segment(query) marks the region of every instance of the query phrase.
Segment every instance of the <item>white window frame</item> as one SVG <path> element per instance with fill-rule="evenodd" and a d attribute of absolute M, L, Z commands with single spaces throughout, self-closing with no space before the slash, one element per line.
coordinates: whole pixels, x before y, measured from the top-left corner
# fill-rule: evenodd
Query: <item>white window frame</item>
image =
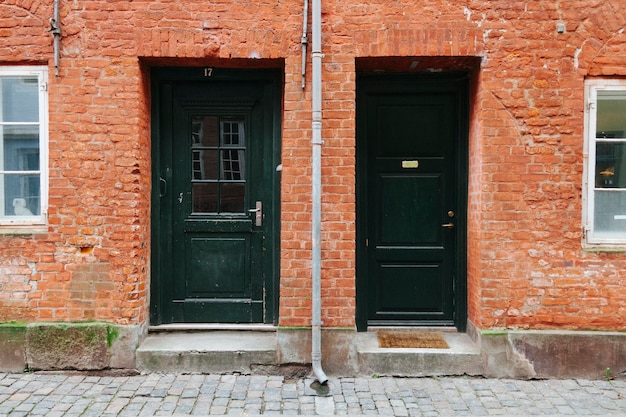
<path fill-rule="evenodd" d="M 39 214 L 34 215 L 12 216 L 0 216 L 0 234 L 7 233 L 19 233 L 24 230 L 29 232 L 38 226 L 43 226 L 47 224 L 48 202 L 48 183 L 49 179 L 48 170 L 48 128 L 49 124 L 48 115 L 48 96 L 47 92 L 48 78 L 48 68 L 44 66 L 0 66 L 0 77 L 7 76 L 18 76 L 37 77 L 39 94 L 38 99 L 39 111 L 39 155 L 40 201 Z M 10 125 L 11 123 L 4 123 L 0 122 L 0 129 L 5 125 Z M 11 171 L 0 171 L 3 173 L 15 173 Z M 0 192 L 4 193 L 4 189 L 0 189 Z"/>
<path fill-rule="evenodd" d="M 590 249 L 626 251 L 626 233 L 621 237 L 598 237 L 594 229 L 596 185 L 596 143 L 597 121 L 597 99 L 599 91 L 613 91 L 626 94 L 626 79 L 615 79 L 598 78 L 585 80 L 585 99 L 584 142 L 583 191 L 582 195 L 583 201 L 583 247 Z"/>

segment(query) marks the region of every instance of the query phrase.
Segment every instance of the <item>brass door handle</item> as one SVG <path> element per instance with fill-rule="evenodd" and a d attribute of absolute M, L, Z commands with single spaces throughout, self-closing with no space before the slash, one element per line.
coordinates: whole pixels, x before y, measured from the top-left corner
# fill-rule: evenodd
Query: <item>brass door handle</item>
<path fill-rule="evenodd" d="M 455 227 L 454 223 L 448 223 L 440 225 L 445 228 L 452 229 Z"/>

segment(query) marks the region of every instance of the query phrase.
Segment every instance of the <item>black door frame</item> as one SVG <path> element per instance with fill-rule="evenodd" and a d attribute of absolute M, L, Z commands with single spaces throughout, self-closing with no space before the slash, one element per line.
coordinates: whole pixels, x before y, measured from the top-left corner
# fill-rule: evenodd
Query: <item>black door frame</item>
<path fill-rule="evenodd" d="M 357 73 L 356 103 L 356 220 L 356 323 L 358 331 L 366 331 L 368 327 L 368 265 L 366 241 L 368 235 L 367 176 L 367 165 L 366 106 L 368 94 L 402 93 L 407 94 L 417 93 L 454 92 L 457 96 L 458 121 L 456 143 L 458 147 L 456 166 L 457 170 L 456 186 L 457 206 L 456 245 L 457 253 L 454 282 L 454 325 L 460 333 L 466 330 L 468 313 L 467 312 L 467 213 L 469 158 L 469 73 L 455 73 L 433 74 L 407 74 L 403 73 L 389 74 Z"/>
<path fill-rule="evenodd" d="M 163 316 L 163 303 L 167 298 L 168 282 L 162 278 L 164 274 L 162 240 L 167 238 L 168 231 L 163 229 L 161 219 L 162 213 L 160 201 L 164 183 L 161 179 L 162 143 L 161 134 L 162 118 L 172 117 L 161 110 L 162 86 L 166 85 L 166 90 L 177 82 L 200 81 L 257 81 L 266 83 L 271 94 L 271 100 L 273 108 L 271 121 L 272 127 L 272 166 L 276 167 L 280 164 L 281 154 L 281 136 L 283 71 L 279 69 L 238 69 L 214 67 L 154 67 L 150 69 L 151 103 L 151 155 L 152 161 L 151 186 L 151 211 L 150 310 L 150 324 L 154 326 L 170 321 Z M 280 172 L 274 171 L 273 179 L 269 185 L 273 198 L 271 204 L 271 210 L 274 214 L 270 217 L 272 234 L 268 237 L 271 241 L 268 247 L 272 248 L 273 253 L 264 255 L 271 259 L 271 276 L 265 279 L 265 300 L 264 323 L 277 325 L 278 319 L 280 263 Z"/>

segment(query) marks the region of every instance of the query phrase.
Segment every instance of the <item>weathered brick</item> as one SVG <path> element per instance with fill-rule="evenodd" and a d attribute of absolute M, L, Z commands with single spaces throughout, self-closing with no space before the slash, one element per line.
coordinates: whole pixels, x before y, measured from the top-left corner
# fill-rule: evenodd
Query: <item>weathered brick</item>
<path fill-rule="evenodd" d="M 480 327 L 508 326 L 618 329 L 624 324 L 623 312 L 616 308 L 626 300 L 619 275 L 626 269 L 624 256 L 580 251 L 583 128 L 583 84 L 586 76 L 626 76 L 626 35 L 621 33 L 626 17 L 615 1 L 597 2 L 593 8 L 585 0 L 559 3 L 543 0 L 532 2 L 491 1 L 361 2 L 351 0 L 324 2 L 323 247 L 324 323 L 333 326 L 353 326 L 355 310 L 355 171 L 356 58 L 379 57 L 390 66 L 398 56 L 439 63 L 446 69 L 468 70 L 458 65 L 458 57 L 482 57 L 480 68 L 473 77 L 471 95 L 468 257 L 468 317 Z M 0 300 L 12 299 L 37 308 L 11 310 L 0 301 L 0 320 L 96 319 L 137 324 L 147 321 L 150 252 L 150 106 L 148 68 L 154 62 L 166 65 L 201 65 L 218 62 L 224 66 L 259 66 L 257 58 L 276 58 L 284 63 L 280 237 L 281 290 L 280 325 L 310 325 L 310 182 L 310 69 L 305 90 L 300 89 L 301 1 L 236 1 L 136 2 L 130 1 L 62 2 L 61 77 L 50 76 L 50 176 L 48 233 L 32 236 L 0 237 L 0 257 L 20 269 L 0 275 Z M 10 65 L 52 62 L 52 38 L 48 32 L 51 2 L 7 0 L 0 7 L 0 63 Z M 66 305 L 77 294 L 75 284 L 83 278 L 70 265 L 89 265 L 85 261 L 108 266 L 110 272 L 93 272 L 98 291 L 96 307 Z M 556 34 L 556 20 L 565 22 L 566 33 Z M 3 279 L 17 279 L 13 287 L 2 287 Z M 38 272 L 30 277 L 26 265 Z M 36 290 L 27 281 L 38 280 Z M 580 293 L 581 287 L 597 290 Z"/>

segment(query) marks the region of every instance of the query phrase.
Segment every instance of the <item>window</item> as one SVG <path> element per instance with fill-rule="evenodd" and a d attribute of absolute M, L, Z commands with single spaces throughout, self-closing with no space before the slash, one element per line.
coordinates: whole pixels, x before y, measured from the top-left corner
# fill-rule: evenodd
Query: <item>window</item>
<path fill-rule="evenodd" d="M 32 225 L 45 223 L 47 208 L 47 95 L 47 67 L 0 67 L 0 225 Z"/>
<path fill-rule="evenodd" d="M 193 116 L 192 121 L 192 144 L 191 148 L 192 166 L 192 191 L 193 203 L 192 210 L 194 214 L 214 213 L 225 214 L 244 214 L 246 184 L 245 159 L 246 155 L 245 122 L 242 116 L 223 116 Z"/>
<path fill-rule="evenodd" d="M 584 227 L 586 244 L 612 246 L 618 245 L 626 247 L 626 80 L 615 80 L 593 79 L 586 82 L 586 106 L 585 140 L 586 152 L 584 197 L 585 201 Z"/>

